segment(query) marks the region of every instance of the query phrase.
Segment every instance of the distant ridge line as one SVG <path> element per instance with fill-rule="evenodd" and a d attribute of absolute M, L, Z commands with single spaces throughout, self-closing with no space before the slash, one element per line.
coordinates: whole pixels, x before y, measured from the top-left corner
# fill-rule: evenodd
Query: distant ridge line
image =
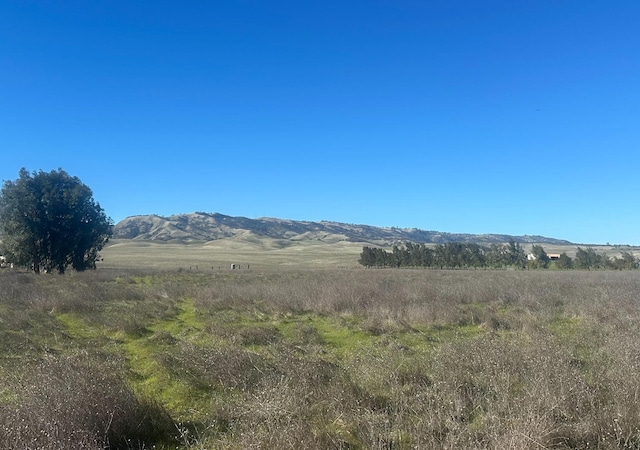
<path fill-rule="evenodd" d="M 361 224 L 350 224 L 332 221 L 299 221 L 264 217 L 255 219 L 229 216 L 218 213 L 197 212 L 193 213 L 172 215 L 168 217 L 153 214 L 130 216 L 117 223 L 114 227 L 113 238 L 118 239 L 169 241 L 209 241 L 222 239 L 250 237 L 295 241 L 313 240 L 333 243 L 341 241 L 358 242 L 382 246 L 397 245 L 405 242 L 442 244 L 452 242 L 487 244 L 507 242 L 511 240 L 522 244 L 539 243 L 554 245 L 572 245 L 570 241 L 534 235 L 515 236 L 502 234 L 478 234 L 429 231 L 413 228 L 380 227 Z"/>

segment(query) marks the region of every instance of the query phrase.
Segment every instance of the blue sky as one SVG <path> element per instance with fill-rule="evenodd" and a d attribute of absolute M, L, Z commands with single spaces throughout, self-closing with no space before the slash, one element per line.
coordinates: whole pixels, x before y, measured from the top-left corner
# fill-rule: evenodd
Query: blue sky
<path fill-rule="evenodd" d="M 636 203 L 640 165 L 640 1 L 509 0 L 499 1 L 352 0 L 186 1 L 52 1 L 5 0 L 0 5 L 0 180 L 14 180 L 22 166 L 31 171 L 62 168 L 91 187 L 95 198 L 115 222 L 135 214 L 171 214 L 202 211 L 254 218 L 264 216 L 301 220 L 322 220 L 467 233 L 538 234 L 583 243 L 640 244 L 640 211 Z"/>

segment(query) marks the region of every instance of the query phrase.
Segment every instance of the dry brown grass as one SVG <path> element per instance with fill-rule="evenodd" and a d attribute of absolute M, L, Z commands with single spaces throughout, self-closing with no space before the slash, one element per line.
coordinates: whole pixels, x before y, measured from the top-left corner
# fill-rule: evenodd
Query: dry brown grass
<path fill-rule="evenodd" d="M 62 276 L 41 276 L 6 272 L 0 273 L 0 331 L 1 335 L 0 448 L 152 448 L 219 448 L 496 449 L 640 448 L 640 307 L 640 278 L 637 272 L 449 271 L 425 270 L 275 270 L 260 271 L 152 270 L 125 271 L 115 268 Z"/>
<path fill-rule="evenodd" d="M 62 357 L 48 355 L 35 362 L 29 362 L 18 370 L 6 372 L 1 391 L 12 394 L 0 405 L 0 448 L 7 449 L 125 449 L 142 448 L 156 441 L 162 442 L 170 439 L 175 432 L 174 423 L 162 407 L 149 400 L 140 400 L 113 369 L 105 370 L 108 366 L 103 362 L 97 363 L 85 357 Z"/>

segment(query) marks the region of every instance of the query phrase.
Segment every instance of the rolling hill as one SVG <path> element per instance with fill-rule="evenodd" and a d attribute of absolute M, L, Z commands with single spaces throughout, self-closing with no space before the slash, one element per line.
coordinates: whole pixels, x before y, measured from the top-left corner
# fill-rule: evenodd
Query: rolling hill
<path fill-rule="evenodd" d="M 413 228 L 380 227 L 325 221 L 316 222 L 266 218 L 253 219 L 223 215 L 218 213 L 195 212 L 164 217 L 156 215 L 144 215 L 127 217 L 115 225 L 113 238 L 120 239 L 170 241 L 210 241 L 231 238 L 268 238 L 295 242 L 308 240 L 332 243 L 343 241 L 385 246 L 406 242 L 425 243 L 470 242 L 489 244 L 506 242 L 512 239 L 520 244 L 537 243 L 556 245 L 572 244 L 568 241 L 540 236 L 515 236 L 500 234 L 473 234 L 430 231 Z"/>

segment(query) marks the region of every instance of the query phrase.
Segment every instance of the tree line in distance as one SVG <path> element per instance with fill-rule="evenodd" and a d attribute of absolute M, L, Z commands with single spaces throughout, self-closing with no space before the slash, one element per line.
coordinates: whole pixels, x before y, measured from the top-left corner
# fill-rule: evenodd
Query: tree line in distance
<path fill-rule="evenodd" d="M 438 244 L 433 247 L 422 244 L 408 242 L 400 246 L 393 246 L 391 253 L 379 247 L 364 247 L 358 262 L 365 267 L 421 267 L 445 269 L 474 268 L 489 268 L 546 269 L 550 268 L 564 270 L 570 269 L 597 270 L 607 269 L 626 270 L 639 269 L 640 260 L 631 253 L 626 251 L 621 252 L 621 257 L 610 257 L 589 247 L 585 249 L 578 247 L 574 258 L 570 257 L 564 252 L 553 259 L 549 256 L 541 245 L 533 245 L 531 253 L 527 254 L 522 246 L 514 241 L 504 244 L 483 245 L 474 243 L 459 243 L 453 242 Z"/>

